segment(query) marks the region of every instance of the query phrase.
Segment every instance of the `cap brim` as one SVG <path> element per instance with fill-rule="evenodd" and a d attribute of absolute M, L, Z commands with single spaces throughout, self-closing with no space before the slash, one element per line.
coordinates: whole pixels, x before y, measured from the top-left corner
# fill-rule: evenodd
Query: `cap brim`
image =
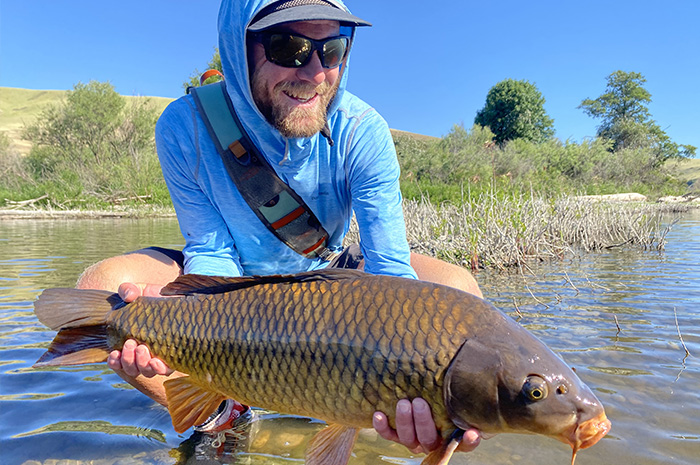
<path fill-rule="evenodd" d="M 371 26 L 371 23 L 363 20 L 341 9 L 329 6 L 309 5 L 293 7 L 272 13 L 249 25 L 248 30 L 254 32 L 260 31 L 280 24 L 298 21 L 323 20 L 339 21 L 341 24 L 355 26 Z"/>

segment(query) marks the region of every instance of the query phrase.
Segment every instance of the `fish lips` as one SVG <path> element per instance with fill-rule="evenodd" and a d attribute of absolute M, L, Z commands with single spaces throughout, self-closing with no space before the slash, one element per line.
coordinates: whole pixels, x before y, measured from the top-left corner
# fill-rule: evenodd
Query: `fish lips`
<path fill-rule="evenodd" d="M 565 443 L 569 444 L 573 449 L 575 454 L 579 450 L 587 448 L 595 444 L 611 430 L 611 422 L 606 416 L 605 412 L 602 412 L 595 417 L 574 425 L 556 438 Z"/>

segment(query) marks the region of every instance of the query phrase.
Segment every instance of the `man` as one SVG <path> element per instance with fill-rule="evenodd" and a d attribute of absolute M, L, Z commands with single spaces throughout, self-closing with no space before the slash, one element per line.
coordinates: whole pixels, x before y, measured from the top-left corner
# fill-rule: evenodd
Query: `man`
<path fill-rule="evenodd" d="M 365 272 L 423 279 L 457 287 L 481 296 L 475 281 L 466 270 L 425 256 L 411 254 L 406 239 L 399 187 L 399 168 L 388 125 L 372 108 L 345 90 L 348 73 L 348 55 L 356 27 L 370 24 L 350 14 L 338 0 L 223 0 L 219 16 L 219 46 L 227 91 L 244 130 L 280 178 L 305 201 L 328 233 L 328 249 L 339 253 L 354 211 L 360 228 L 362 255 L 344 253 L 344 266 L 362 268 Z M 191 96 L 186 96 L 172 103 L 162 115 L 155 130 L 158 153 L 186 244 L 182 252 L 150 248 L 106 260 L 89 268 L 81 277 L 77 287 L 118 290 L 128 302 L 140 295 L 158 295 L 161 287 L 183 273 L 229 276 L 296 273 L 330 266 L 327 260 L 302 256 L 273 235 L 249 207 L 228 174 Z M 159 402 L 167 404 L 162 384 L 168 376 L 181 376 L 150 355 L 148 348 L 132 340 L 110 355 L 108 365 L 137 388 Z M 417 451 L 437 448 L 440 440 L 425 400 L 401 400 L 397 406 L 396 431 L 389 427 L 385 414 L 376 412 L 373 423 L 379 434 Z M 245 408 L 229 400 L 220 413 L 201 429 L 219 429 Z M 479 442 L 477 430 L 467 431 L 461 450 L 472 450 Z"/>

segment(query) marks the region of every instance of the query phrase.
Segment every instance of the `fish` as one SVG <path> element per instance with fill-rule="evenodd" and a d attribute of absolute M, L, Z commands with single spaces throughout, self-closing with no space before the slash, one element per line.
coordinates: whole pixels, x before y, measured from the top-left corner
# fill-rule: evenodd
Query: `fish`
<path fill-rule="evenodd" d="M 612 427 L 599 400 L 563 360 L 513 319 L 483 299 L 450 287 L 406 278 L 374 275 L 355 270 L 333 269 L 285 275 L 228 278 L 188 274 L 180 276 L 161 291 L 162 297 L 140 297 L 128 304 L 110 291 L 57 288 L 43 290 L 35 303 L 35 312 L 41 323 L 58 332 L 48 349 L 35 364 L 35 368 L 104 362 L 112 349 L 120 349 L 128 338 L 148 345 L 152 353 L 186 376 L 165 381 L 167 403 L 175 431 L 181 433 L 207 419 L 224 399 L 232 398 L 244 404 L 325 421 L 328 425 L 311 439 L 306 451 L 307 465 L 346 465 L 361 428 L 371 428 L 374 411 L 387 412 L 390 424 L 395 427 L 395 406 L 398 400 L 422 397 L 428 402 L 442 439 L 441 446 L 427 455 L 421 465 L 447 465 L 467 428 L 478 428 L 482 434 L 523 433 L 547 435 L 572 446 L 572 465 L 578 451 L 596 444 Z"/>

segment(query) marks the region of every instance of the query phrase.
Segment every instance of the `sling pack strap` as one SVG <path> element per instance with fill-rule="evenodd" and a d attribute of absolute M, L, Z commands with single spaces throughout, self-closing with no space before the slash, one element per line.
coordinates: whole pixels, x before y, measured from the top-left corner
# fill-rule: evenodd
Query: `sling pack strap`
<path fill-rule="evenodd" d="M 217 148 L 229 175 L 246 202 L 257 216 L 272 233 L 293 250 L 307 258 L 313 259 L 318 257 L 329 261 L 335 254 L 328 249 L 328 234 L 312 211 L 296 193 L 284 182 L 280 179 L 245 133 L 226 91 L 224 80 L 215 83 L 191 89 L 198 109 Z"/>

